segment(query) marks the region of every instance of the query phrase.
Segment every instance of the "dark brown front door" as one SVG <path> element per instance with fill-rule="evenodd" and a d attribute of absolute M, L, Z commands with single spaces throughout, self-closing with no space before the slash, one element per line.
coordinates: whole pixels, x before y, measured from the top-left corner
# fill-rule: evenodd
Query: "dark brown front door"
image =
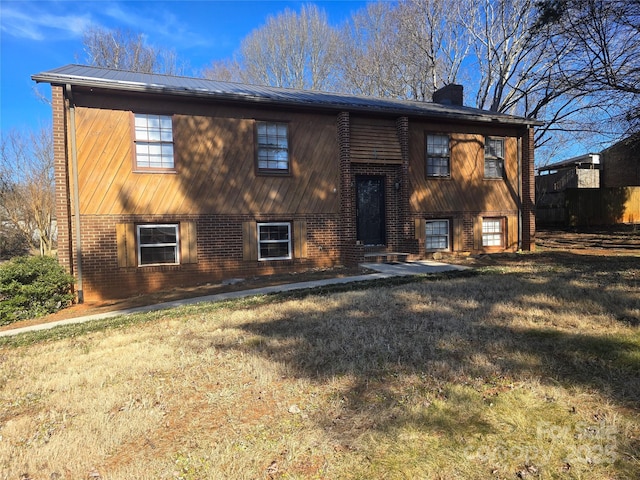
<path fill-rule="evenodd" d="M 386 243 L 385 232 L 385 210 L 384 187 L 384 177 L 380 176 L 360 176 L 356 178 L 356 209 L 357 221 L 357 239 L 365 245 L 383 245 Z"/>

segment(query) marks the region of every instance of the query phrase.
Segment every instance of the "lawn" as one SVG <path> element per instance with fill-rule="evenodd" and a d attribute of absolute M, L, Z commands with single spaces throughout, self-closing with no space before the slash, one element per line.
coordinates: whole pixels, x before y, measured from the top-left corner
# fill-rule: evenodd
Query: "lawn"
<path fill-rule="evenodd" d="M 632 255 L 600 256 L 544 250 L 535 254 L 499 255 L 475 272 L 402 280 L 180 308 L 2 340 L 0 348 L 0 479 L 515 479 L 519 478 L 636 479 L 640 474 L 640 257 Z"/>

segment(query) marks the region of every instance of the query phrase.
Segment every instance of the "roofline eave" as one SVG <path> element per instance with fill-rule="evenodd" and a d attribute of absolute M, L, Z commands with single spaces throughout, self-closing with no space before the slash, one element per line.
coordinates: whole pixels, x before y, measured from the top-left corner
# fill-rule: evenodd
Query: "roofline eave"
<path fill-rule="evenodd" d="M 443 118 L 493 124 L 514 125 L 531 127 L 544 125 L 544 122 L 534 119 L 506 116 L 502 114 L 491 115 L 491 111 L 484 114 L 477 114 L 470 112 L 459 113 L 442 111 L 429 112 L 410 108 L 384 108 L 371 105 L 366 106 L 344 103 L 335 103 L 329 102 L 323 103 L 280 100 L 252 95 L 230 93 L 184 88 L 117 80 L 97 81 L 93 79 L 85 79 L 75 76 L 53 75 L 45 73 L 31 75 L 32 80 L 38 83 L 49 83 L 53 85 L 67 85 L 139 93 L 161 94 L 214 99 L 236 103 L 253 103 L 257 104 L 290 107 L 299 107 L 336 112 L 342 111 L 376 113 L 380 114 L 426 118 Z"/>

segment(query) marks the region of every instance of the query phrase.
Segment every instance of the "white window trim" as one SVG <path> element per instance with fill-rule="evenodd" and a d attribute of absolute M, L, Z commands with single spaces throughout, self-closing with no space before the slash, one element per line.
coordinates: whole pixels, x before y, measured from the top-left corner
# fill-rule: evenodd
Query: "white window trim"
<path fill-rule="evenodd" d="M 141 267 L 155 266 L 178 265 L 180 264 L 180 238 L 179 225 L 174 223 L 169 224 L 142 224 L 136 225 L 136 239 L 138 259 L 138 266 Z M 142 245 L 140 239 L 141 228 L 146 228 L 152 227 L 155 228 L 171 227 L 175 228 L 176 234 L 176 243 L 149 244 Z M 142 264 L 142 258 L 141 251 L 143 247 L 164 247 L 167 246 L 175 246 L 175 253 L 176 263 L 150 263 Z"/>
<path fill-rule="evenodd" d="M 429 219 L 425 221 L 425 247 L 426 251 L 451 251 L 451 238 L 450 223 L 449 219 Z M 446 236 L 447 246 L 444 248 L 431 248 L 427 246 L 427 242 L 429 238 L 442 237 L 442 235 L 427 235 L 427 228 L 429 223 L 434 223 L 436 222 L 446 222 L 447 230 Z"/>
<path fill-rule="evenodd" d="M 493 248 L 500 248 L 504 247 L 504 233 L 505 226 L 504 219 L 499 217 L 487 217 L 482 219 L 482 247 Z M 498 224 L 499 230 L 497 231 L 485 231 L 485 224 L 490 222 L 494 222 Z M 487 235 L 493 239 L 499 238 L 499 244 L 495 245 L 484 241 Z"/>
<path fill-rule="evenodd" d="M 257 237 L 258 261 L 284 260 L 288 260 L 292 259 L 292 237 L 291 232 L 292 230 L 290 222 L 261 222 L 257 224 Z M 263 226 L 287 226 L 288 230 L 288 240 L 260 240 L 260 228 Z M 288 255 L 281 257 L 261 257 L 261 250 L 260 246 L 264 243 L 284 243 L 286 242 L 288 246 Z"/>
<path fill-rule="evenodd" d="M 175 155 L 173 133 L 173 118 L 169 115 L 164 115 L 144 113 L 134 113 L 134 123 L 133 127 L 134 131 L 134 158 L 136 170 L 147 171 L 175 171 Z M 158 140 L 150 140 L 138 137 L 135 123 L 137 118 L 142 118 L 144 117 L 148 123 L 149 117 L 157 117 L 160 121 L 163 119 L 168 119 L 171 124 L 171 140 L 162 139 Z M 141 165 L 138 161 L 138 145 L 157 146 L 162 150 L 167 146 L 171 146 L 171 165 L 163 166 L 151 166 Z M 163 154 L 161 154 L 160 159 L 164 158 Z"/>

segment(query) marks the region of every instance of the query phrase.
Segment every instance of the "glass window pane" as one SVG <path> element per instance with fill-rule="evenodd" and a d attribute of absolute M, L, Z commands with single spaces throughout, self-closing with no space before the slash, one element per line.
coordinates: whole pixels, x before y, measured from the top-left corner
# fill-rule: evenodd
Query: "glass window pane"
<path fill-rule="evenodd" d="M 450 176 L 449 157 L 449 137 L 446 135 L 427 135 L 427 157 L 426 168 L 428 176 Z"/>
<path fill-rule="evenodd" d="M 258 224 L 259 259 L 284 259 L 291 258 L 290 224 L 286 223 L 274 223 L 272 224 Z"/>
<path fill-rule="evenodd" d="M 257 122 L 258 160 L 258 169 L 288 170 L 289 166 L 288 161 L 288 147 L 287 132 L 288 126 L 286 123 L 264 122 Z"/>
<path fill-rule="evenodd" d="M 140 114 L 135 114 L 134 120 L 135 126 L 136 150 L 136 162 L 138 167 L 153 168 L 174 168 L 173 156 L 174 154 L 172 139 L 172 121 L 171 116 Z"/>
<path fill-rule="evenodd" d="M 147 123 L 149 130 L 153 129 L 158 130 L 160 127 L 160 120 L 158 116 L 156 115 L 148 115 L 147 119 Z"/>
<path fill-rule="evenodd" d="M 427 250 L 445 250 L 449 249 L 449 220 L 431 220 L 426 222 L 426 239 L 425 246 Z"/>
<path fill-rule="evenodd" d="M 144 225 L 138 227 L 138 237 L 140 257 L 140 265 L 161 264 L 171 263 L 172 264 L 178 263 L 177 225 Z"/>
<path fill-rule="evenodd" d="M 176 248 L 172 246 L 161 246 L 159 247 L 141 247 L 140 251 L 141 259 L 140 263 L 144 265 L 148 264 L 177 263 L 176 252 Z"/>
<path fill-rule="evenodd" d="M 482 228 L 482 242 L 483 246 L 495 246 L 499 247 L 502 246 L 502 242 L 503 236 L 502 228 L 503 222 L 499 219 L 483 219 Z"/>

